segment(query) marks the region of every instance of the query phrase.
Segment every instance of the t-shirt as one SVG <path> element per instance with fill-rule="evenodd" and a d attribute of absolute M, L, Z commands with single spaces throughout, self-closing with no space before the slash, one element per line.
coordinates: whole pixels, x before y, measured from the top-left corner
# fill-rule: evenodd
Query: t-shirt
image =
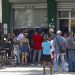
<path fill-rule="evenodd" d="M 42 43 L 43 53 L 43 54 L 48 55 L 52 54 L 51 53 L 51 45 L 50 41 L 46 41 Z"/>
<path fill-rule="evenodd" d="M 57 35 L 55 39 L 54 39 L 55 51 L 56 54 L 60 53 L 60 51 L 59 44 L 64 50 L 66 46 L 66 42 L 64 37 L 58 35 L 58 37 Z"/>
<path fill-rule="evenodd" d="M 71 39 L 70 36 L 67 40 L 67 48 L 70 49 L 75 49 L 74 45 L 73 44 L 74 40 L 73 36 Z"/>
<path fill-rule="evenodd" d="M 42 46 L 43 36 L 39 34 L 34 34 L 33 38 L 34 44 L 34 49 L 37 50 L 42 50 Z"/>
<path fill-rule="evenodd" d="M 17 37 L 18 42 L 19 41 L 23 39 L 21 38 L 25 38 L 24 37 L 23 33 L 20 33 Z"/>

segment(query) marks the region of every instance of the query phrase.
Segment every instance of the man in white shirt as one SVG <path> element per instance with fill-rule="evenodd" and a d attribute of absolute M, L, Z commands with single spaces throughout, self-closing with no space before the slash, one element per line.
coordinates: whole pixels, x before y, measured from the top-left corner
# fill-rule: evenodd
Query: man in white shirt
<path fill-rule="evenodd" d="M 24 37 L 23 33 L 20 33 L 17 37 L 18 42 L 19 41 Z"/>

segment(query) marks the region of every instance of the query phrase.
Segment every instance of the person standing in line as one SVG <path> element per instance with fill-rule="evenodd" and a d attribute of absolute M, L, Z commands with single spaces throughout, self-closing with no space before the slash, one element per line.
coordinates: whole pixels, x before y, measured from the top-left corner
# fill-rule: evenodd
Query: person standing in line
<path fill-rule="evenodd" d="M 33 41 L 34 29 L 30 29 L 28 32 L 28 36 L 27 36 L 29 40 L 30 48 L 29 57 L 29 61 L 28 59 L 29 63 L 32 63 L 33 53 L 33 44 L 34 46 Z"/>
<path fill-rule="evenodd" d="M 75 31 L 73 35 L 74 43 L 73 41 L 74 50 L 75 50 Z M 74 51 L 74 57 L 75 56 L 75 52 L 75 51 Z M 75 57 L 74 58 L 74 62 L 75 61 Z"/>
<path fill-rule="evenodd" d="M 73 37 L 73 32 L 69 32 L 69 36 L 67 40 L 67 45 L 68 57 L 68 62 L 69 60 L 72 61 L 74 60 L 74 56 L 75 44 L 75 39 L 74 41 L 75 37 Z"/>
<path fill-rule="evenodd" d="M 17 36 L 15 34 L 13 38 L 14 48 L 14 52 L 13 50 L 15 57 L 15 66 L 19 65 L 20 63 L 20 52 L 19 45 L 19 41 L 17 40 Z"/>
<path fill-rule="evenodd" d="M 38 29 L 38 31 L 34 33 L 33 37 L 34 47 L 33 59 L 33 63 L 35 63 L 35 59 L 38 52 L 38 65 L 40 65 L 40 62 L 42 50 L 42 45 L 43 39 L 43 35 L 41 35 L 41 33 Z"/>
<path fill-rule="evenodd" d="M 54 29 L 52 28 L 49 29 L 49 34 L 50 34 L 52 39 L 54 39 L 56 36 L 54 32 Z"/>
<path fill-rule="evenodd" d="M 67 60 L 69 65 L 68 69 L 70 73 L 71 72 L 75 71 L 75 64 L 74 66 L 75 62 L 75 36 L 73 36 L 73 32 L 69 32 L 69 36 L 67 40 Z"/>
<path fill-rule="evenodd" d="M 24 34 L 26 30 L 25 29 L 21 29 L 23 30 L 18 31 L 16 38 L 19 44 L 19 50 L 20 60 L 20 64 L 21 62 L 22 58 L 21 60 L 22 54 L 21 56 L 22 52 L 21 54 L 21 47 L 20 49 L 21 44 L 21 40 L 24 38 Z"/>
<path fill-rule="evenodd" d="M 51 46 L 52 48 L 51 43 L 48 39 L 48 37 L 51 37 L 46 34 L 44 36 L 44 41 L 42 43 L 43 52 L 42 56 L 43 64 L 43 75 L 45 75 L 46 74 L 45 69 L 46 63 L 49 63 L 50 71 L 50 75 L 53 75 L 53 70 L 51 57 Z"/>
<path fill-rule="evenodd" d="M 52 50 L 51 55 L 52 60 L 54 63 L 54 56 L 55 52 L 54 43 L 54 39 L 56 36 L 55 32 L 54 34 L 54 29 L 52 28 L 50 28 L 48 32 L 49 34 L 50 36 L 51 34 L 50 40 L 52 47 L 51 52 Z"/>
<path fill-rule="evenodd" d="M 65 37 L 66 45 L 66 61 L 68 61 L 68 54 L 67 45 L 68 33 L 67 32 L 63 34 L 64 39 Z"/>
<path fill-rule="evenodd" d="M 24 38 L 20 41 L 20 45 L 21 53 L 22 57 L 21 55 L 22 59 L 22 65 L 25 65 L 23 64 L 27 65 L 28 63 L 27 64 L 28 59 L 26 58 L 28 58 L 29 50 L 30 50 L 29 39 L 27 37 L 27 33 L 26 32 L 22 33 L 24 34 Z M 25 60 L 25 61 L 24 62 L 24 60 Z"/>
<path fill-rule="evenodd" d="M 65 55 L 66 43 L 65 38 L 61 36 L 62 33 L 59 29 L 57 32 L 57 35 L 54 39 L 54 44 L 55 46 L 54 45 L 55 49 L 54 64 L 54 72 L 60 72 L 61 69 L 59 67 L 61 63 L 62 66 L 62 72 L 65 72 L 65 68 L 66 70 L 65 65 Z M 61 58 L 61 62 L 60 60 Z"/>
<path fill-rule="evenodd" d="M 51 36 L 49 39 L 50 42 L 52 47 L 51 48 L 51 54 L 52 64 L 54 61 L 54 57 L 55 51 L 54 44 L 54 40 Z"/>

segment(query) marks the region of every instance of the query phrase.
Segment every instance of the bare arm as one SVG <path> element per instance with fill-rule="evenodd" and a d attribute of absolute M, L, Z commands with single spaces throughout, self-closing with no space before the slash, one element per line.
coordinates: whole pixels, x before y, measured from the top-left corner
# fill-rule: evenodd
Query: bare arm
<path fill-rule="evenodd" d="M 29 39 L 28 40 L 28 45 L 30 51 Z"/>
<path fill-rule="evenodd" d="M 75 42 L 72 42 L 74 46 L 75 46 Z"/>
<path fill-rule="evenodd" d="M 21 41 L 23 40 L 19 41 L 19 47 L 23 47 L 22 46 L 23 41 Z"/>

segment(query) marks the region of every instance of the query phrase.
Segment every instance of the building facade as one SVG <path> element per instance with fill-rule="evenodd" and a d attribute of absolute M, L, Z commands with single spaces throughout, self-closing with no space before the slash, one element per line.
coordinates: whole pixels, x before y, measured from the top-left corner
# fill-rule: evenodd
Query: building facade
<path fill-rule="evenodd" d="M 63 31 L 74 31 L 75 33 L 75 0 L 56 0 L 57 4 L 57 27 Z"/>
<path fill-rule="evenodd" d="M 45 28 L 52 27 L 56 30 L 59 29 L 63 31 L 63 32 L 67 32 L 73 30 L 74 32 L 75 28 L 75 0 L 2 0 L 2 21 L 3 27 L 4 25 L 6 30 L 7 28 L 8 32 L 11 31 L 15 30 L 13 29 L 28 28 Z"/>

